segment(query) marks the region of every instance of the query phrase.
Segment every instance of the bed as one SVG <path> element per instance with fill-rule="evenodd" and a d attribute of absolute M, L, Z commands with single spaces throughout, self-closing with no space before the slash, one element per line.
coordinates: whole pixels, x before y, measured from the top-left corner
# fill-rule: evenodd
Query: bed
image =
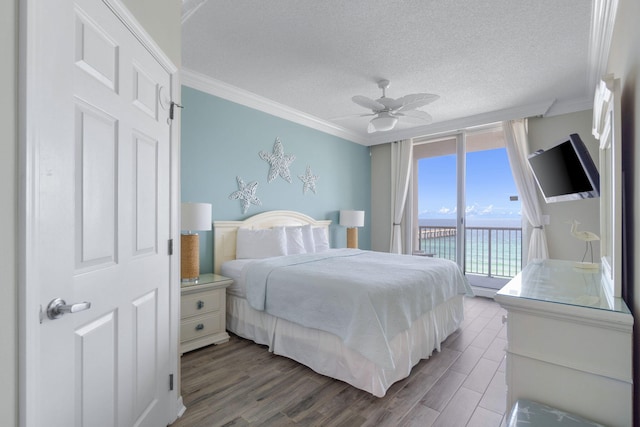
<path fill-rule="evenodd" d="M 329 249 L 328 236 L 330 221 L 314 219 L 301 213 L 290 211 L 270 211 L 253 216 L 243 221 L 214 221 L 214 272 L 234 279 L 234 284 L 227 289 L 227 329 L 237 335 L 267 346 L 271 352 L 293 359 L 319 373 L 345 382 L 382 398 L 392 384 L 408 376 L 418 362 L 429 357 L 451 333 L 458 329 L 463 319 L 463 296 L 472 292 L 456 263 L 435 258 L 391 254 L 353 249 Z"/>

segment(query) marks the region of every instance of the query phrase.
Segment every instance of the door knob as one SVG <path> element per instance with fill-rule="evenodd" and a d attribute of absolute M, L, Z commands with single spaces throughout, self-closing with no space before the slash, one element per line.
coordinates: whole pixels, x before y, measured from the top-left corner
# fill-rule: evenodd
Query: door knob
<path fill-rule="evenodd" d="M 65 301 L 60 298 L 56 298 L 50 302 L 47 308 L 47 315 L 49 319 L 56 319 L 60 317 L 66 313 L 74 313 L 86 310 L 91 307 L 91 302 L 84 302 L 73 304 L 67 305 Z"/>

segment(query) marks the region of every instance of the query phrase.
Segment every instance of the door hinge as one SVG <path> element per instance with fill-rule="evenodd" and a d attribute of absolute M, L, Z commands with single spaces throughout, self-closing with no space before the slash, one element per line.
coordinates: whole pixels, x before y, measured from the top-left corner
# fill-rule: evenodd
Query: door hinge
<path fill-rule="evenodd" d="M 170 374 L 169 377 L 169 390 L 172 391 L 174 390 L 174 374 Z"/>
<path fill-rule="evenodd" d="M 172 121 L 174 118 L 174 107 L 183 108 L 184 108 L 183 106 L 172 101 L 171 100 L 170 107 L 169 117 Z"/>
<path fill-rule="evenodd" d="M 168 242 L 168 253 L 169 255 L 173 255 L 173 239 L 169 239 Z"/>

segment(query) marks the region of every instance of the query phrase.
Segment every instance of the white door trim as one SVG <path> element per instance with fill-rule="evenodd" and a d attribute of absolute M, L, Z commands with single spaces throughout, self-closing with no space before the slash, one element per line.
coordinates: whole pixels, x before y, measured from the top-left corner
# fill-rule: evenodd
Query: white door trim
<path fill-rule="evenodd" d="M 33 355 L 42 351 L 39 344 L 40 331 L 39 318 L 39 280 L 30 269 L 27 261 L 39 256 L 38 249 L 34 243 L 37 207 L 36 195 L 39 184 L 37 158 L 35 154 L 37 137 L 30 122 L 38 119 L 42 113 L 34 108 L 34 99 L 38 96 L 37 89 L 44 84 L 38 81 L 33 70 L 39 65 L 35 53 L 34 31 L 40 18 L 37 14 L 39 0 L 25 0 L 19 2 L 19 142 L 18 162 L 19 174 L 18 275 L 18 308 L 19 366 L 19 425 L 23 427 L 45 425 L 39 418 L 39 406 L 32 390 L 37 383 L 40 371 Z M 175 379 L 167 419 L 173 420 L 184 411 L 179 389 L 179 357 L 178 353 L 179 331 L 179 307 L 180 301 L 178 249 L 170 260 L 170 282 L 176 285 L 171 287 L 169 298 L 170 310 L 170 349 L 169 362 Z M 177 68 L 147 33 L 120 0 L 102 0 L 170 75 L 171 83 L 169 93 L 161 95 L 167 106 L 172 101 L 180 103 L 180 82 Z M 170 172 L 170 235 L 179 250 L 179 238 L 180 169 L 180 114 L 178 110 L 171 127 Z"/>

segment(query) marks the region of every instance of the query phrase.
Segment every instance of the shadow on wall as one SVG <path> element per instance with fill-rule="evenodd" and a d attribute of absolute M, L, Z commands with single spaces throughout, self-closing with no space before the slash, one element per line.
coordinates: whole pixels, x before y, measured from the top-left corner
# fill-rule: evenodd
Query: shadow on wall
<path fill-rule="evenodd" d="M 634 269 L 635 250 L 633 238 L 628 238 L 625 236 L 634 236 L 635 225 L 633 207 L 635 203 L 635 188 L 632 171 L 636 170 L 634 161 L 636 149 L 633 136 L 636 135 L 635 122 L 636 113 L 635 108 L 635 95 L 637 91 L 636 76 L 638 72 L 630 73 L 621 94 L 621 139 L 623 192 L 622 196 L 623 212 L 623 240 L 622 244 L 623 260 L 623 281 L 622 296 L 628 306 L 633 308 L 634 296 L 634 284 L 629 281 L 635 276 Z"/>

